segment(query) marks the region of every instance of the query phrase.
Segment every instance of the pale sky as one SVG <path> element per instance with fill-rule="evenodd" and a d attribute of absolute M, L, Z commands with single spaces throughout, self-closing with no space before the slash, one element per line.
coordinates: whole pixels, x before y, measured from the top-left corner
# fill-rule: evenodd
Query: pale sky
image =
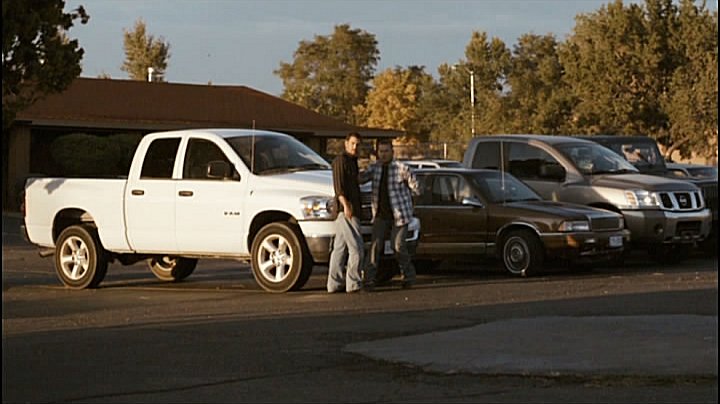
<path fill-rule="evenodd" d="M 331 36 L 335 25 L 347 23 L 354 29 L 360 29 L 375 35 L 380 53 L 380 59 L 376 72 L 396 66 L 424 65 L 426 71 L 437 76 L 437 67 L 444 63 L 455 63 L 464 58 L 464 51 L 474 31 L 487 32 L 489 37 L 499 37 L 511 49 L 521 34 L 530 33 L 541 35 L 552 33 L 560 42 L 572 31 L 576 14 L 594 12 L 610 0 L 311 0 L 66 0 L 66 12 L 82 4 L 91 18 L 87 25 L 75 24 L 68 33 L 71 38 L 77 38 L 84 50 L 82 77 L 94 77 L 106 73 L 116 80 L 129 77 L 120 68 L 124 60 L 123 29 L 131 30 L 139 17 L 146 22 L 148 33 L 170 43 L 170 56 L 165 81 L 181 83 L 228 85 L 243 85 L 274 95 L 282 93 L 282 82 L 273 72 L 283 62 L 292 62 L 294 52 L 302 40 L 312 41 L 316 35 Z M 710 1 L 707 6 L 712 10 L 717 10 L 717 1 Z"/>

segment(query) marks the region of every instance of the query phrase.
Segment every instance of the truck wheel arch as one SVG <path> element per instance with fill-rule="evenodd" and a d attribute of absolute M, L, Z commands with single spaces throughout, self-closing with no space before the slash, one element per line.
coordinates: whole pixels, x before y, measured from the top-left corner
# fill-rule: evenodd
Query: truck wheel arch
<path fill-rule="evenodd" d="M 67 228 L 71 226 L 84 224 L 96 227 L 93 217 L 85 210 L 78 208 L 65 208 L 57 213 L 53 221 L 53 228 L 52 233 L 53 241 L 56 242 L 61 233 Z"/>

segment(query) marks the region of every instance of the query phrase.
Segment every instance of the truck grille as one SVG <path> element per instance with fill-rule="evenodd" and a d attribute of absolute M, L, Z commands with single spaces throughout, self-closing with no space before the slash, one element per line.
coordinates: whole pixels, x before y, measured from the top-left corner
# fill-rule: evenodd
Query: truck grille
<path fill-rule="evenodd" d="M 593 231 L 601 231 L 616 230 L 621 229 L 621 218 L 613 218 L 607 217 L 609 218 L 593 218 L 591 223 Z"/>
<path fill-rule="evenodd" d="M 662 208 L 666 210 L 679 211 L 688 211 L 701 209 L 705 206 L 702 202 L 702 197 L 699 192 L 693 191 L 683 191 L 681 192 L 661 192 L 659 195 Z"/>

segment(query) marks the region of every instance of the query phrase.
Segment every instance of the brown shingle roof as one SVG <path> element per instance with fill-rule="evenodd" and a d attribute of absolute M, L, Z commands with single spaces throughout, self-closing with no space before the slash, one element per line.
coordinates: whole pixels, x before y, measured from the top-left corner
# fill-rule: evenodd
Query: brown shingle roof
<path fill-rule="evenodd" d="M 243 86 L 220 86 L 87 78 L 78 78 L 63 93 L 51 95 L 18 114 L 17 121 L 32 121 L 36 124 L 69 126 L 147 128 L 227 127 L 240 128 L 252 128 L 254 119 L 256 128 L 294 132 L 302 131 L 322 136 L 341 136 L 350 131 L 358 131 L 367 136 L 398 136 L 399 132 L 357 127 L 315 112 L 277 97 Z"/>

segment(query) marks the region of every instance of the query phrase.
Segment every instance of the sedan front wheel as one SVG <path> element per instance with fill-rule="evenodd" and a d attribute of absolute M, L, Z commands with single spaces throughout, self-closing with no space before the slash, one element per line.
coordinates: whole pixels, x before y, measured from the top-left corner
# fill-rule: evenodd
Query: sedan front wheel
<path fill-rule="evenodd" d="M 544 259 L 544 253 L 542 245 L 537 236 L 528 230 L 514 230 L 509 233 L 503 239 L 501 252 L 501 256 L 504 268 L 513 275 L 518 276 L 528 276 L 538 271 L 542 266 Z"/>

